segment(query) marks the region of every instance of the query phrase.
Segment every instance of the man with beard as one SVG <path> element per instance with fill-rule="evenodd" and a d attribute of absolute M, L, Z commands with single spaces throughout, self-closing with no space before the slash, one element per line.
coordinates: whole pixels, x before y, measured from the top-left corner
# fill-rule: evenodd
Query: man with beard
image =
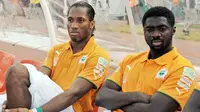
<path fill-rule="evenodd" d="M 194 83 L 195 73 L 192 65 L 189 61 L 179 54 L 176 48 L 172 44 L 173 36 L 176 30 L 175 25 L 175 18 L 173 13 L 168 9 L 164 7 L 153 7 L 147 11 L 144 15 L 142 20 L 145 39 L 150 48 L 149 51 L 136 54 L 129 55 L 122 61 L 117 69 L 105 83 L 97 94 L 96 99 L 96 104 L 110 110 L 115 110 L 118 112 L 124 111 L 125 112 L 174 112 L 177 110 L 181 110 L 185 105 L 194 88 Z"/>
<path fill-rule="evenodd" d="M 95 24 L 94 18 L 95 12 L 91 5 L 85 2 L 77 2 L 70 7 L 68 12 L 67 19 L 68 21 L 67 26 L 68 30 L 71 40 L 67 43 L 62 44 L 54 46 L 48 53 L 48 55 L 45 60 L 44 65 L 39 72 L 32 65 L 24 64 L 25 65 L 18 64 L 11 67 L 8 71 L 6 80 L 7 100 L 6 106 L 3 107 L 3 111 L 10 112 L 59 112 L 65 109 L 65 112 L 96 112 L 96 106 L 94 103 L 95 96 L 98 90 L 104 81 L 108 72 L 109 64 L 110 61 L 108 53 L 101 47 L 95 43 L 93 32 L 94 32 Z M 74 108 L 72 110 L 71 104 Z M 27 110 L 31 108 L 31 110 Z"/>

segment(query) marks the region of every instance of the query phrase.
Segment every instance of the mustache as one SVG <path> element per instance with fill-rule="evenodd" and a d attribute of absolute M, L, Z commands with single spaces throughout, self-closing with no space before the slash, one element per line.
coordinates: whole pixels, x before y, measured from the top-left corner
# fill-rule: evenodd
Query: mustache
<path fill-rule="evenodd" d="M 151 38 L 151 41 L 156 40 L 161 40 L 163 39 L 157 38 Z"/>
<path fill-rule="evenodd" d="M 158 41 L 163 42 L 163 40 L 159 38 L 152 38 L 151 41 L 151 43 L 155 41 Z"/>
<path fill-rule="evenodd" d="M 157 38 L 152 38 L 151 41 L 163 41 L 161 39 Z"/>

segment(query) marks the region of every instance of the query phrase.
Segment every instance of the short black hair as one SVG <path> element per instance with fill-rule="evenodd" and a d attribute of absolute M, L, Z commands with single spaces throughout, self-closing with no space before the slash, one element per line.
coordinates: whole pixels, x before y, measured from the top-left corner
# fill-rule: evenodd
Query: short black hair
<path fill-rule="evenodd" d="M 144 15 L 142 21 L 143 26 L 144 26 L 147 19 L 147 18 L 152 17 L 157 17 L 161 16 L 166 18 L 169 24 L 173 27 L 175 23 L 175 17 L 172 11 L 165 7 L 159 6 L 155 6 L 157 7 L 153 7 L 148 10 Z"/>
<path fill-rule="evenodd" d="M 72 9 L 70 8 L 77 7 L 75 8 L 80 7 L 85 7 L 89 10 L 87 12 L 89 20 L 92 21 L 94 20 L 95 15 L 95 11 L 92 6 L 88 3 L 83 1 L 80 1 L 75 3 L 69 7 L 67 15 L 68 15 L 70 10 Z"/>

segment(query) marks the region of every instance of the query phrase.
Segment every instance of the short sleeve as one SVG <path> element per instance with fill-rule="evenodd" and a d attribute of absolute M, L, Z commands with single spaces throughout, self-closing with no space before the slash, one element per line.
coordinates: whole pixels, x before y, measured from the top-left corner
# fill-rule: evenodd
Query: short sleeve
<path fill-rule="evenodd" d="M 47 68 L 52 69 L 53 65 L 54 57 L 54 50 L 55 52 L 54 48 L 51 48 L 48 52 L 47 56 L 44 62 L 44 65 L 42 66 L 49 67 Z"/>
<path fill-rule="evenodd" d="M 160 92 L 172 98 L 176 101 L 178 102 L 182 109 L 183 109 L 186 103 L 194 89 L 195 85 L 195 81 L 194 80 L 196 75 L 193 68 L 191 67 L 183 67 L 179 69 L 170 74 L 168 78 L 166 79 L 162 85 L 158 90 L 158 92 Z"/>
<path fill-rule="evenodd" d="M 126 66 L 127 62 L 127 60 L 129 60 L 131 56 L 129 54 L 127 57 L 126 56 L 122 62 L 121 61 L 119 65 L 109 78 L 106 80 L 109 80 L 113 82 L 119 86 L 122 87 L 122 82 L 123 78 L 124 68 Z"/>
<path fill-rule="evenodd" d="M 103 56 L 97 55 L 95 56 L 93 56 L 89 58 L 88 59 L 84 69 L 82 71 L 79 75 L 78 77 L 81 78 L 85 79 L 94 85 L 95 89 L 98 89 L 103 83 L 105 79 L 109 69 L 110 59 L 108 55 Z"/>
<path fill-rule="evenodd" d="M 122 66 L 123 68 L 122 63 L 123 62 L 121 62 L 114 72 L 112 74 L 107 80 L 109 80 L 113 82 L 119 86 L 121 87 L 122 85 L 123 73 Z"/>

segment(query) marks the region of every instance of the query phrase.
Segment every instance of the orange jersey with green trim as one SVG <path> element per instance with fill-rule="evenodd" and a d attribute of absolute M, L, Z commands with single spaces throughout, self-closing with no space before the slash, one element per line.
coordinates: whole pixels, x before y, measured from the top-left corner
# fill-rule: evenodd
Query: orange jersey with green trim
<path fill-rule="evenodd" d="M 157 92 L 163 93 L 164 94 L 172 98 L 179 103 L 180 107 L 183 108 L 191 94 L 193 90 L 195 85 L 194 83 L 195 73 L 192 64 L 178 53 L 175 47 L 173 50 L 156 59 L 148 59 L 148 56 L 149 52 L 145 52 L 133 55 L 128 56 L 121 62 L 119 66 L 116 70 L 111 76 L 108 80 L 110 80 L 114 82 L 122 88 L 122 92 L 142 92 L 149 95 L 153 95 Z"/>
<path fill-rule="evenodd" d="M 93 84 L 95 88 L 91 90 L 86 94 L 79 100 L 74 104 L 73 105 L 75 112 L 94 112 L 94 111 L 96 107 L 94 102 L 95 96 L 98 90 L 104 81 L 108 72 L 109 65 L 110 61 L 109 54 L 95 42 L 94 37 L 91 37 L 87 44 L 82 51 L 75 54 L 74 55 L 71 46 L 71 42 L 66 43 L 54 46 L 48 53 L 48 57 L 45 60 L 44 65 L 52 70 L 51 77 L 52 80 L 56 83 L 65 91 L 69 89 L 73 81 L 77 79 L 78 78 L 82 78 L 88 81 Z"/>

